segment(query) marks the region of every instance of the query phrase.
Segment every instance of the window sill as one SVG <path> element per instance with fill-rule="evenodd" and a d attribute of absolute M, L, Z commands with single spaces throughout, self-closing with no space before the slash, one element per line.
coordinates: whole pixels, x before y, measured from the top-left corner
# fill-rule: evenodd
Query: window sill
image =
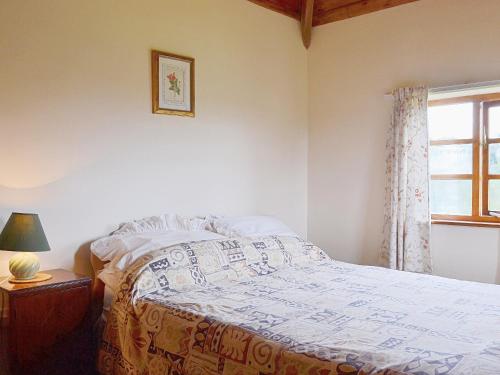
<path fill-rule="evenodd" d="M 500 228 L 500 223 L 498 222 L 490 222 L 468 221 L 446 220 L 431 220 L 431 224 L 434 225 L 444 225 L 465 226 L 479 227 L 494 228 Z"/>

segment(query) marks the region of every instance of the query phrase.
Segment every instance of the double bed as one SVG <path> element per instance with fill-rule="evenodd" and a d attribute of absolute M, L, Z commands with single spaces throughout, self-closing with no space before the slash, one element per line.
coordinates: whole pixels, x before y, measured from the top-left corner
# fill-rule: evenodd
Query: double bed
<path fill-rule="evenodd" d="M 264 236 L 260 237 L 228 237 L 180 243 L 168 246 L 151 246 L 129 265 L 115 288 L 114 298 L 107 314 L 98 355 L 98 369 L 101 374 L 415 374 L 421 375 L 456 374 L 500 375 L 500 286 L 455 280 L 432 276 L 350 264 L 332 260 L 317 246 L 293 236 Z M 102 267 L 102 262 L 95 262 L 97 270 Z"/>

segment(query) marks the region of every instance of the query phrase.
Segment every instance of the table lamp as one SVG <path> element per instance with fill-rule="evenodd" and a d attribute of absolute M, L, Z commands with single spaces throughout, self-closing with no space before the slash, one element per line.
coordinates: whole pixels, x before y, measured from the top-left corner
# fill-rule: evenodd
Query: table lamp
<path fill-rule="evenodd" d="M 0 250 L 19 252 L 10 259 L 9 264 L 9 269 L 12 275 L 8 280 L 12 283 L 24 283 L 45 281 L 53 277 L 48 274 L 38 273 L 40 266 L 39 258 L 33 252 L 49 251 L 50 249 L 39 218 L 37 214 L 19 213 L 12 213 L 9 219 L 0 235 Z"/>

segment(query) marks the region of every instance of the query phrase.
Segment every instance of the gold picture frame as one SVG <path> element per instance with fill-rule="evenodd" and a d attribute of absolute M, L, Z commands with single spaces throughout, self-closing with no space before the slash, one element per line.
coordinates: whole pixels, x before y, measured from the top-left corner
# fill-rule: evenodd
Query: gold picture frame
<path fill-rule="evenodd" d="M 152 113 L 159 114 L 175 115 L 193 117 L 195 116 L 195 62 L 194 58 L 174 54 L 156 50 L 151 50 L 152 77 Z"/>

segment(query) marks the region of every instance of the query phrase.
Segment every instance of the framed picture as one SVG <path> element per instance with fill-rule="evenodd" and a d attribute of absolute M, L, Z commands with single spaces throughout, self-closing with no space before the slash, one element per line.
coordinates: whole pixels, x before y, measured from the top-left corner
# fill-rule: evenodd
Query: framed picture
<path fill-rule="evenodd" d="M 152 61 L 152 107 L 153 113 L 186 116 L 194 117 L 195 111 L 194 59 L 165 52 L 153 50 L 151 55 Z"/>

